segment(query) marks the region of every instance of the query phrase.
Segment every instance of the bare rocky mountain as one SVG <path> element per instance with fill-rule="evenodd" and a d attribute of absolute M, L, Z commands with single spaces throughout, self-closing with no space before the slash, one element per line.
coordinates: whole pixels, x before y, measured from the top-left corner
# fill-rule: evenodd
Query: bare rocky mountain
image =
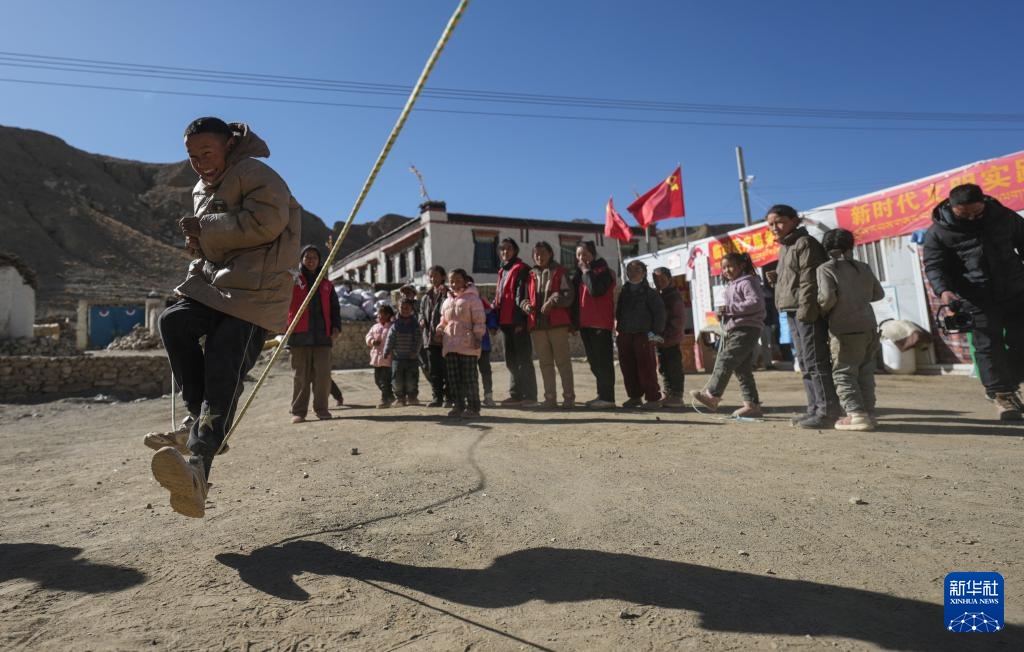
<path fill-rule="evenodd" d="M 37 131 L 0 126 L 0 250 L 18 255 L 38 277 L 37 316 L 73 315 L 79 298 L 97 301 L 142 299 L 151 290 L 167 295 L 183 277 L 187 263 L 176 221 L 191 210 L 191 190 L 197 178 L 187 163 L 155 164 L 113 158 L 76 149 L 57 137 Z M 387 215 L 375 222 L 353 226 L 341 252 L 348 253 L 400 224 L 401 216 Z M 323 245 L 331 231 L 317 215 L 303 211 L 302 242 Z"/>

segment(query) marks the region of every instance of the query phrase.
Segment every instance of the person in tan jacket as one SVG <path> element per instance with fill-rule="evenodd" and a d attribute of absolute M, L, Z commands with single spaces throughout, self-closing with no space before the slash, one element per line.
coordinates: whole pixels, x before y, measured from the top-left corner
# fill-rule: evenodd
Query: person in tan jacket
<path fill-rule="evenodd" d="M 194 213 L 178 221 L 189 251 L 195 256 L 181 285 L 174 290 L 180 299 L 159 316 L 160 332 L 175 380 L 190 414 L 178 431 L 161 436 L 148 435 L 145 444 L 158 450 L 150 464 L 156 480 L 171 492 L 170 503 L 175 511 L 190 517 L 203 517 L 211 464 L 231 425 L 246 373 L 253 367 L 268 333 L 285 331 L 293 283 L 292 269 L 299 254 L 301 209 L 281 176 L 256 158 L 269 156 L 269 147 L 243 123 L 228 124 L 218 118 L 204 117 L 191 122 L 185 130 L 185 143 L 191 165 L 200 178 L 193 191 Z"/>

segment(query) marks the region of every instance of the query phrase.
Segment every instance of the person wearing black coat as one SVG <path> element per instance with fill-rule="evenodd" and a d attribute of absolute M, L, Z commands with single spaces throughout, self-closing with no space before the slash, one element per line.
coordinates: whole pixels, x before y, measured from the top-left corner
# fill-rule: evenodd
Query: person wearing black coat
<path fill-rule="evenodd" d="M 1024 409 L 1018 390 L 1024 375 L 1024 218 L 986 194 L 976 184 L 964 184 L 951 189 L 949 198 L 936 206 L 932 214 L 933 223 L 924 238 L 924 272 L 943 305 L 961 303 L 958 311 L 965 311 L 973 317 L 973 341 L 978 372 L 989 398 L 993 400 L 1000 420 L 1021 420 Z"/>

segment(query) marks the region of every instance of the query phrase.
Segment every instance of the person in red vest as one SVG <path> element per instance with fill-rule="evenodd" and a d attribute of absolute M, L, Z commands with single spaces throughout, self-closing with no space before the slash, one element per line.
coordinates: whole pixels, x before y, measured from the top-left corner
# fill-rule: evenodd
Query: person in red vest
<path fill-rule="evenodd" d="M 526 315 L 533 346 L 537 352 L 544 388 L 544 400 L 540 407 L 557 408 L 555 373 L 556 365 L 562 384 L 564 409 L 572 409 L 575 405 L 575 393 L 571 359 L 569 351 L 569 331 L 572 321 L 569 308 L 573 301 L 573 290 L 568 275 L 563 267 L 554 261 L 554 251 L 549 243 L 541 241 L 534 244 L 533 257 L 535 264 L 529 274 L 524 293 L 518 303 Z"/>
<path fill-rule="evenodd" d="M 517 304 L 517 297 L 524 296 L 524 288 L 529 276 L 529 267 L 518 257 L 519 247 L 513 239 L 505 238 L 499 244 L 498 250 L 501 261 L 498 271 L 497 290 L 493 306 L 498 315 L 499 326 L 503 334 L 506 366 L 510 373 L 510 396 L 500 403 L 504 406 L 536 406 L 537 392 L 536 377 L 532 359 L 533 351 L 531 339 L 527 325 L 527 317 Z"/>
<path fill-rule="evenodd" d="M 576 248 L 577 267 L 571 279 L 575 289 L 575 300 L 572 307 L 574 327 L 579 330 L 591 371 L 595 377 L 597 386 L 597 397 L 585 403 L 588 408 L 602 409 L 615 408 L 615 380 L 613 338 L 615 318 L 614 298 L 615 276 L 605 260 L 597 257 L 596 244 L 592 241 L 583 241 Z"/>
<path fill-rule="evenodd" d="M 340 306 L 337 294 L 332 284 L 325 278 L 316 289 L 314 296 L 295 328 L 288 342 L 291 354 L 291 363 L 294 373 L 291 409 L 293 423 L 304 422 L 308 410 L 311 386 L 314 414 L 321 420 L 332 419 L 327 405 L 331 386 L 331 357 L 333 338 L 340 333 L 341 323 Z M 288 317 L 290 323 L 309 292 L 320 270 L 321 255 L 316 246 L 308 245 L 302 249 L 300 270 L 295 280 Z"/>

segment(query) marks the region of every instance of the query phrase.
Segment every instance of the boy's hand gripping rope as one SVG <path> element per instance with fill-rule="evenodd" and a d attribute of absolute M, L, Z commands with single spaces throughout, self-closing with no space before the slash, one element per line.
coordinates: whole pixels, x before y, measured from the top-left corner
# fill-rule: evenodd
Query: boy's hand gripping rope
<path fill-rule="evenodd" d="M 402 111 L 359 194 L 339 235 L 324 263 L 319 274 L 311 287 L 318 287 L 326 275 L 349 231 L 350 227 L 377 175 L 404 126 L 407 118 L 441 53 L 468 5 L 469 0 L 461 0 L 448 22 L 439 40 L 427 61 Z M 269 361 L 235 418 L 218 451 L 222 450 L 228 439 L 235 431 L 264 381 L 299 320 L 306 310 L 315 293 L 309 291 L 284 335 L 281 345 L 276 348 Z"/>

